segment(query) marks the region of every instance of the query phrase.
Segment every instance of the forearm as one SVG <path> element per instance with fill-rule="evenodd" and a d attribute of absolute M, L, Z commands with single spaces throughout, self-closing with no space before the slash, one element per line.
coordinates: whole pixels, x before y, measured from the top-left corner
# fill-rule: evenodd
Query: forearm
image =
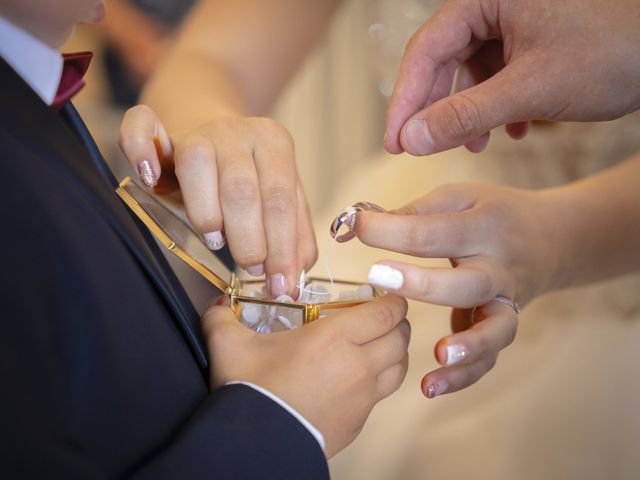
<path fill-rule="evenodd" d="M 152 107 L 163 121 L 168 131 L 173 134 L 187 132 L 217 118 L 249 115 L 250 110 L 245 96 L 229 71 L 201 52 L 185 52 L 177 50 L 170 54 L 166 61 L 159 68 L 143 90 L 140 101 Z"/>
<path fill-rule="evenodd" d="M 152 106 L 167 125 L 170 132 L 187 130 L 224 116 L 265 115 L 292 75 L 320 37 L 338 4 L 338 0 L 318 2 L 314 0 L 202 0 L 187 20 L 175 46 L 144 91 L 142 100 Z"/>
<path fill-rule="evenodd" d="M 548 225 L 550 242 L 557 242 L 555 270 L 549 285 L 550 290 L 602 280 L 640 269 L 640 256 L 637 251 L 640 246 L 640 154 L 612 168 L 569 185 L 544 192 L 553 207 L 552 218 Z"/>

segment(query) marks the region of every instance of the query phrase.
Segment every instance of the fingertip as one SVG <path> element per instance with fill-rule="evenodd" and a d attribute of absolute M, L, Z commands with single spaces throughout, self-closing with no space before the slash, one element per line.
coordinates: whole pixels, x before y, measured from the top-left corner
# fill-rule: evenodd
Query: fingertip
<path fill-rule="evenodd" d="M 421 382 L 421 390 L 424 396 L 430 399 L 432 399 L 447 392 L 448 386 L 448 382 L 443 378 L 437 378 L 431 373 L 424 376 Z"/>
<path fill-rule="evenodd" d="M 397 129 L 391 130 L 388 127 L 384 134 L 383 143 L 384 149 L 391 154 L 400 154 L 404 152 L 404 150 L 399 140 L 399 133 Z"/>
<path fill-rule="evenodd" d="M 434 356 L 436 360 L 440 365 L 445 366 L 447 361 L 447 354 L 446 349 L 445 340 L 446 339 L 442 338 L 435 344 L 434 349 Z"/>
<path fill-rule="evenodd" d="M 485 133 L 473 140 L 465 144 L 465 148 L 469 151 L 473 153 L 480 153 L 485 150 L 489 142 L 490 138 L 490 132 L 485 132 Z"/>
<path fill-rule="evenodd" d="M 226 244 L 226 239 L 224 235 L 220 230 L 204 233 L 203 236 L 205 243 L 210 250 L 215 251 L 222 249 Z"/>
<path fill-rule="evenodd" d="M 159 176 L 160 176 L 159 167 L 155 169 L 151 161 L 147 159 L 142 159 L 136 163 L 136 171 L 140 179 L 146 187 L 152 188 L 157 185 Z"/>
<path fill-rule="evenodd" d="M 518 122 L 514 123 L 506 124 L 505 129 L 507 133 L 512 139 L 516 140 L 520 140 L 526 137 L 528 133 L 530 124 L 529 122 Z"/>

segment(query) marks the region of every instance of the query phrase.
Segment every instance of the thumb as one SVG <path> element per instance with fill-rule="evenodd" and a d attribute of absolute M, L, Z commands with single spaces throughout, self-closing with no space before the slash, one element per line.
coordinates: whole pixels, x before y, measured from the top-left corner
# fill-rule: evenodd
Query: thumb
<path fill-rule="evenodd" d="M 224 339 L 239 332 L 248 331 L 239 321 L 236 315 L 229 306 L 229 300 L 224 294 L 214 300 L 207 309 L 204 314 L 201 321 L 203 334 L 207 342 L 209 349 L 215 351 L 216 344 L 224 343 Z"/>
<path fill-rule="evenodd" d="M 243 326 L 230 308 L 221 304 L 209 307 L 202 318 L 202 329 L 210 360 L 210 379 L 212 388 L 223 385 L 231 380 L 231 367 L 236 367 L 238 362 L 243 360 L 238 358 L 238 352 L 243 352 L 241 337 L 251 332 Z"/>
<path fill-rule="evenodd" d="M 540 81 L 533 65 L 523 60 L 508 65 L 494 76 L 475 86 L 438 101 L 412 116 L 402 127 L 400 141 L 404 150 L 413 155 L 426 155 L 454 148 L 468 143 L 500 125 L 535 119 L 542 115 L 540 100 L 536 94 L 535 83 Z"/>

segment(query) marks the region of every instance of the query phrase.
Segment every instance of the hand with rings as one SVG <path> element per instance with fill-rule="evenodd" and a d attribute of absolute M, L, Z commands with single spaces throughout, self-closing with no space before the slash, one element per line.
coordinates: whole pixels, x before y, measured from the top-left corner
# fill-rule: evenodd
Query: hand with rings
<path fill-rule="evenodd" d="M 332 234 L 339 241 L 346 241 L 352 232 L 365 244 L 414 256 L 430 258 L 449 258 L 453 268 L 427 268 L 406 263 L 386 261 L 373 265 L 369 275 L 369 281 L 395 294 L 420 301 L 453 307 L 451 318 L 452 334 L 439 340 L 435 347 L 435 357 L 442 367 L 427 374 L 422 381 L 422 392 L 429 398 L 446 393 L 451 393 L 472 385 L 493 367 L 500 351 L 512 343 L 517 332 L 519 307 L 550 288 L 557 260 L 553 244 L 543 232 L 553 231 L 549 209 L 551 205 L 544 193 L 482 184 L 458 184 L 439 187 L 425 196 L 396 211 L 388 212 L 362 201 L 338 217 L 332 226 Z M 345 235 L 341 228 L 343 224 L 351 231 Z"/>

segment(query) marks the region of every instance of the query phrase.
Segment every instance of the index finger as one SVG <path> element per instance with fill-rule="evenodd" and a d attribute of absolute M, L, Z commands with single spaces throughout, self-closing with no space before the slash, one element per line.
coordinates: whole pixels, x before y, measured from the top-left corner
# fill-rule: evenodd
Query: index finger
<path fill-rule="evenodd" d="M 355 227 L 355 231 L 360 241 L 370 246 L 415 256 L 431 258 L 441 258 L 462 257 L 478 253 L 476 240 L 481 226 L 477 215 L 471 215 L 465 212 L 424 215 L 401 215 L 389 213 L 367 212 L 360 212 Z"/>
<path fill-rule="evenodd" d="M 401 128 L 412 115 L 425 107 L 441 70 L 451 63 L 460 64 L 470 58 L 480 45 L 474 39 L 485 40 L 496 36 L 493 26 L 487 20 L 487 12 L 481 6 L 481 1 L 468 1 L 456 0 L 445 3 L 412 37 L 407 45 L 398 74 L 387 112 L 387 127 L 385 135 L 385 148 L 391 153 L 399 153 L 403 151 L 399 138 Z"/>
<path fill-rule="evenodd" d="M 124 155 L 145 185 L 149 187 L 154 187 L 158 184 L 161 174 L 163 157 L 172 155 L 172 144 L 163 126 L 154 111 L 146 105 L 138 105 L 129 109 L 125 114 L 120 127 L 119 140 L 119 145 Z"/>

